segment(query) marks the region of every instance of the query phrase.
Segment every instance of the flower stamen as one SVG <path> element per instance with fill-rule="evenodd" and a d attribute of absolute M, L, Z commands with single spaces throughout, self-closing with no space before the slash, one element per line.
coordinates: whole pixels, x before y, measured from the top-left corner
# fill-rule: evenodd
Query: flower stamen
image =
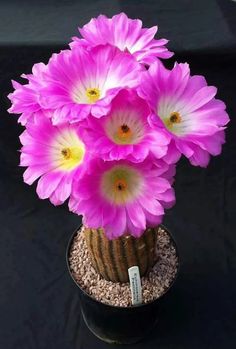
<path fill-rule="evenodd" d="M 167 128 L 172 131 L 174 126 L 177 124 L 181 123 L 182 119 L 179 113 L 177 112 L 173 112 L 167 117 L 163 119 L 165 120 L 163 120 Z"/>
<path fill-rule="evenodd" d="M 71 155 L 71 153 L 70 148 L 64 148 L 65 149 L 62 149 L 61 153 L 63 156 L 65 160 L 70 159 Z"/>
<path fill-rule="evenodd" d="M 130 128 L 127 124 L 122 124 L 118 129 L 116 134 L 115 135 L 115 139 L 116 143 L 121 144 L 126 144 L 131 142 L 132 140 L 132 136 L 133 134 Z"/>
<path fill-rule="evenodd" d="M 82 145 L 78 146 L 66 147 L 61 150 L 61 153 L 62 157 L 60 161 L 61 167 L 66 170 L 70 170 L 82 163 L 85 153 L 85 149 L 82 143 L 80 144 Z"/>
<path fill-rule="evenodd" d="M 126 191 L 127 187 L 127 182 L 123 179 L 117 179 L 116 181 L 115 179 L 114 187 L 115 185 L 115 190 L 120 192 L 123 191 L 123 192 Z"/>
<path fill-rule="evenodd" d="M 170 123 L 180 123 L 181 121 L 181 117 L 179 113 L 178 112 L 174 112 L 170 114 L 170 118 L 169 119 Z"/>
<path fill-rule="evenodd" d="M 100 97 L 100 90 L 97 88 L 87 88 L 86 93 L 87 99 L 88 97 L 88 102 L 91 103 L 95 103 Z"/>
<path fill-rule="evenodd" d="M 101 189 L 104 196 L 112 203 L 118 205 L 122 205 L 129 202 L 133 201 L 136 196 L 140 191 L 142 185 L 142 181 L 141 176 L 138 171 L 128 166 L 122 165 L 118 165 L 120 166 L 115 166 L 111 169 L 105 172 L 102 177 L 101 184 Z"/>

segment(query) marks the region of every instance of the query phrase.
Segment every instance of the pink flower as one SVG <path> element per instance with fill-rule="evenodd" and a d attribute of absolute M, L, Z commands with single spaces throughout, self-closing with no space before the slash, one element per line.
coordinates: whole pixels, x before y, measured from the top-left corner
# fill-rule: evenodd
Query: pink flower
<path fill-rule="evenodd" d="M 82 133 L 83 139 L 89 149 L 94 152 L 105 160 L 118 160 L 125 159 L 137 162 L 144 160 L 150 152 L 158 158 L 163 157 L 167 152 L 167 146 L 169 142 L 169 138 L 160 130 L 155 130 L 151 128 L 148 122 L 148 117 L 150 113 L 150 109 L 146 102 L 137 95 L 136 91 L 130 90 L 121 90 L 111 103 L 111 109 L 108 115 L 97 119 L 91 116 L 85 120 L 82 127 Z"/>
<path fill-rule="evenodd" d="M 125 87 L 133 87 L 138 86 L 141 67 L 134 59 L 131 55 L 122 52 L 116 48 L 109 45 L 105 46 L 98 46 L 88 51 L 80 47 L 64 51 L 58 54 L 54 54 L 48 63 L 47 86 L 41 90 L 41 103 L 43 108 L 49 108 L 53 110 L 53 123 L 57 124 L 69 121 L 74 122 L 79 121 L 87 117 L 90 113 L 97 118 L 108 113 L 110 109 L 110 104 L 112 100 L 120 90 Z"/>
<path fill-rule="evenodd" d="M 83 26 L 79 31 L 83 38 L 82 40 L 76 37 L 73 38 L 74 42 L 71 43 L 71 47 L 83 45 L 94 46 L 101 44 L 106 44 L 108 43 L 117 47 L 121 50 L 130 52 L 140 63 L 149 64 L 156 60 L 156 57 L 161 58 L 170 58 L 173 54 L 165 46 L 169 40 L 163 39 L 156 40 L 154 37 L 158 29 L 157 26 L 148 29 L 146 28 L 142 28 L 142 21 L 138 19 L 129 19 L 124 12 L 110 18 L 101 15 L 96 18 L 91 19 L 89 23 Z"/>
<path fill-rule="evenodd" d="M 221 101 L 214 98 L 217 91 L 215 87 L 208 86 L 203 76 L 190 76 L 190 72 L 188 64 L 176 64 L 172 70 L 167 70 L 159 61 L 150 66 L 149 71 L 143 73 L 139 91 L 140 96 L 146 99 L 149 103 L 153 111 L 150 121 L 153 127 L 164 128 L 167 134 L 170 138 L 169 150 L 165 160 L 169 162 L 177 161 L 181 153 L 185 155 L 190 160 L 191 164 L 205 167 L 209 164 L 210 155 L 217 155 L 221 153 L 222 144 L 224 143 L 224 133 L 225 125 L 229 122 L 229 118 L 225 110 L 225 104 Z"/>
<path fill-rule="evenodd" d="M 29 83 L 24 85 L 22 85 L 16 81 L 12 81 L 12 84 L 15 90 L 14 92 L 9 94 L 8 97 L 12 102 L 12 106 L 8 110 L 8 112 L 18 114 L 22 114 L 18 120 L 22 125 L 26 125 L 27 122 L 32 118 L 33 114 L 42 109 L 39 102 L 40 96 L 39 91 L 44 85 L 44 81 L 46 69 L 46 65 L 42 63 L 38 63 L 33 66 L 32 70 L 32 74 L 25 75 L 24 73 L 22 76 L 23 78 L 28 79 Z"/>
<path fill-rule="evenodd" d="M 37 185 L 37 194 L 42 199 L 49 198 L 52 203 L 56 205 L 63 203 L 69 196 L 71 192 L 73 180 L 75 176 L 79 178 L 82 173 L 86 168 L 87 160 L 87 155 L 85 147 L 79 136 L 78 127 L 70 124 L 57 126 L 52 126 L 51 121 L 40 112 L 35 114 L 34 119 L 28 123 L 25 131 L 21 134 L 20 139 L 23 146 L 21 150 L 21 158 L 20 165 L 28 167 L 24 173 L 24 181 L 30 185 L 36 180 L 40 178 Z"/>
<path fill-rule="evenodd" d="M 170 173 L 168 165 L 157 167 L 149 158 L 141 163 L 134 163 L 127 161 L 114 161 L 105 162 L 96 158 L 90 165 L 90 169 L 80 180 L 74 182 L 72 194 L 69 203 L 70 210 L 78 214 L 82 214 L 84 218 L 84 224 L 92 228 L 96 228 L 103 227 L 109 239 L 116 238 L 128 232 L 134 236 L 139 237 L 147 227 L 156 226 L 160 223 L 164 214 L 164 206 L 170 207 L 175 201 L 174 191 L 171 187 L 170 180 L 165 177 L 170 178 Z"/>

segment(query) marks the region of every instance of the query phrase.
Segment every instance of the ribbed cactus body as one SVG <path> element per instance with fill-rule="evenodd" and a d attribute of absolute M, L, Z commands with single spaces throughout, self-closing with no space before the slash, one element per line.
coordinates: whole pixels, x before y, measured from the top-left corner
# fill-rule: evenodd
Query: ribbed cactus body
<path fill-rule="evenodd" d="M 128 282 L 128 268 L 135 265 L 140 267 L 139 268 L 141 276 L 146 274 L 154 264 L 156 259 L 156 236 L 157 234 L 156 229 L 147 229 L 143 235 L 139 238 L 135 238 L 129 235 L 125 235 L 117 239 L 109 240 L 105 235 L 103 229 L 95 229 L 85 228 L 85 236 L 86 242 L 94 268 L 107 280 L 115 282 Z"/>

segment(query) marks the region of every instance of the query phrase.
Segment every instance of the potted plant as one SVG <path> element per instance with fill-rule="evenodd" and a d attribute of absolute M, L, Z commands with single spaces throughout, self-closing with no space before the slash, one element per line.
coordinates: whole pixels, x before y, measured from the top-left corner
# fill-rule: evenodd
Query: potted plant
<path fill-rule="evenodd" d="M 188 63 L 176 63 L 171 70 L 166 69 L 161 60 L 173 55 L 166 47 L 167 39 L 153 39 L 158 27 L 143 28 L 140 19 L 132 20 L 122 13 L 109 18 L 102 15 L 92 20 L 80 30 L 82 38 L 74 37 L 69 48 L 53 55 L 47 64 L 39 63 L 34 65 L 31 74 L 21 76 L 29 81 L 24 85 L 13 81 L 14 92 L 9 95 L 12 105 L 8 112 L 20 114 L 19 121 L 25 128 L 19 139 L 22 143 L 20 165 L 28 168 L 24 171 L 24 181 L 30 185 L 37 180 L 37 194 L 42 199 L 48 199 L 56 206 L 68 201 L 69 210 L 83 217 L 83 226 L 73 234 L 68 246 L 67 261 L 71 275 L 78 286 L 83 316 L 89 328 L 99 337 L 109 342 L 131 343 L 137 341 L 147 334 L 156 321 L 159 304 L 176 279 L 179 263 L 177 248 L 173 239 L 167 229 L 161 225 L 165 210 L 173 206 L 175 202 L 173 185 L 176 164 L 182 155 L 186 156 L 193 166 L 207 167 L 211 156 L 220 154 L 224 139 L 224 129 L 229 120 L 224 103 L 216 98 L 216 88 L 208 85 L 203 76 L 191 76 Z"/>

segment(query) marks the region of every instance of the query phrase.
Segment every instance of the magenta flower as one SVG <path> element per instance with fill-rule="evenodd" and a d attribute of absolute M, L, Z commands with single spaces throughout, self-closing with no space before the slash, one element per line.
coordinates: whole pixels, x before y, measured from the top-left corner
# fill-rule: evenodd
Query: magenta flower
<path fill-rule="evenodd" d="M 126 161 L 114 161 L 106 162 L 96 159 L 91 162 L 89 171 L 79 181 L 75 181 L 71 197 L 69 201 L 69 207 L 71 211 L 83 215 L 85 225 L 94 228 L 103 227 L 109 239 L 118 237 L 128 232 L 134 236 L 139 237 L 147 227 L 155 226 L 161 222 L 164 211 L 165 204 L 169 206 L 174 203 L 175 199 L 174 193 L 169 180 L 165 178 L 165 171 L 170 176 L 169 168 L 156 167 L 150 158 L 141 163 L 134 163 Z"/>
<path fill-rule="evenodd" d="M 12 103 L 9 113 L 20 114 L 19 122 L 26 127 L 20 138 L 22 144 L 20 165 L 27 167 L 24 173 L 24 181 L 30 185 L 37 180 L 37 193 L 42 200 L 48 198 L 56 206 L 69 199 L 69 209 L 79 215 L 83 214 L 84 225 L 90 228 L 103 228 L 110 239 L 119 237 L 127 233 L 139 238 L 147 227 L 154 227 L 161 223 L 165 209 L 172 207 L 175 202 L 175 196 L 172 186 L 175 174 L 175 164 L 183 153 L 194 166 L 207 166 L 211 155 L 220 155 L 225 138 L 224 131 L 229 120 L 224 103 L 216 98 L 216 87 L 208 86 L 203 76 L 191 76 L 188 64 L 176 64 L 172 70 L 167 70 L 159 59 L 172 57 L 172 53 L 166 47 L 167 39 L 154 39 L 158 27 L 143 28 L 141 20 L 128 18 L 123 12 L 110 18 L 101 15 L 93 19 L 79 30 L 82 38 L 73 38 L 70 48 L 52 56 L 47 65 L 41 63 L 33 65 L 32 74 L 21 76 L 28 81 L 23 85 L 13 80 L 14 91 L 8 96 Z"/>
<path fill-rule="evenodd" d="M 136 91 L 130 90 L 121 90 L 111 103 L 111 109 L 108 115 L 97 119 L 93 117 L 87 118 L 83 124 L 82 131 L 83 139 L 89 149 L 105 160 L 118 160 L 125 159 L 137 162 L 144 160 L 150 152 L 158 158 L 163 157 L 167 152 L 169 139 L 161 129 L 153 130 L 148 123 L 148 117 L 150 113 L 150 109 L 146 102 L 137 95 Z"/>
<path fill-rule="evenodd" d="M 22 85 L 16 81 L 12 81 L 12 84 L 15 90 L 14 92 L 9 94 L 8 97 L 12 102 L 12 106 L 8 110 L 8 112 L 17 114 L 21 114 L 18 120 L 22 125 L 26 125 L 27 121 L 31 119 L 35 112 L 38 112 L 41 108 L 39 101 L 40 96 L 39 91 L 44 85 L 44 79 L 46 70 L 46 66 L 42 63 L 38 63 L 33 66 L 32 70 L 32 74 L 25 75 L 24 73 L 22 76 L 23 78 L 28 79 L 28 84 Z"/>
<path fill-rule="evenodd" d="M 221 101 L 214 98 L 218 89 L 212 86 L 208 86 L 203 76 L 190 76 L 190 72 L 188 64 L 176 64 L 172 70 L 168 70 L 159 62 L 155 62 L 149 69 L 149 71 L 143 73 L 139 91 L 140 95 L 148 101 L 153 111 L 150 121 L 153 126 L 159 128 L 165 128 L 167 134 L 170 138 L 169 150 L 165 161 L 172 162 L 177 160 L 181 153 L 185 155 L 190 160 L 191 164 L 207 167 L 211 155 L 217 155 L 221 153 L 222 144 L 224 143 L 224 130 L 229 118 L 225 110 L 225 104 Z"/>
<path fill-rule="evenodd" d="M 138 19 L 129 19 L 124 12 L 110 18 L 101 15 L 96 18 L 91 19 L 89 23 L 83 26 L 79 31 L 83 38 L 82 40 L 76 37 L 73 38 L 74 42 L 71 43 L 71 47 L 83 45 L 94 46 L 101 44 L 110 44 L 116 46 L 121 50 L 130 52 L 140 63 L 149 64 L 156 60 L 156 57 L 161 58 L 170 58 L 173 54 L 165 46 L 169 40 L 163 39 L 156 40 L 154 37 L 158 29 L 157 26 L 148 29 L 146 28 L 142 28 L 142 21 Z"/>
<path fill-rule="evenodd" d="M 91 113 L 94 117 L 99 117 L 108 113 L 110 109 L 110 103 L 121 88 L 128 87 L 133 87 L 138 86 L 141 67 L 133 58 L 131 55 L 122 52 L 116 48 L 108 45 L 104 46 L 98 46 L 88 51 L 80 47 L 70 50 L 62 51 L 61 53 L 53 55 L 48 64 L 47 86 L 41 90 L 42 97 L 41 101 L 42 107 L 53 109 L 53 123 L 56 124 L 66 122 L 74 122 L 79 121 L 87 117 Z"/>
<path fill-rule="evenodd" d="M 37 194 L 42 199 L 49 198 L 52 203 L 56 205 L 63 203 L 70 195 L 74 176 L 79 177 L 86 168 L 87 158 L 85 147 L 79 136 L 78 130 L 77 126 L 68 124 L 57 126 L 53 126 L 50 119 L 40 112 L 35 114 L 34 120 L 28 123 L 25 131 L 21 134 L 20 139 L 23 146 L 21 150 L 21 158 L 20 165 L 28 167 L 24 173 L 24 181 L 30 185 L 36 180 L 40 178 L 37 185 Z"/>

